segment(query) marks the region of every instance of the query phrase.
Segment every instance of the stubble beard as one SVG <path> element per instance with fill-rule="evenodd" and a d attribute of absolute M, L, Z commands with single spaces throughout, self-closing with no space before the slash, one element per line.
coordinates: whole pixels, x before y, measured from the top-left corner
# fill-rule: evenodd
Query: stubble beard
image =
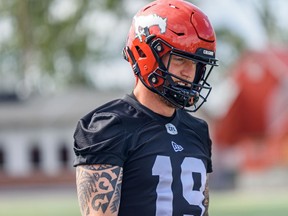
<path fill-rule="evenodd" d="M 166 99 L 165 97 L 158 95 L 156 96 L 159 97 L 160 101 L 164 104 L 170 108 L 175 108 L 173 109 L 179 108 L 173 104 Z"/>

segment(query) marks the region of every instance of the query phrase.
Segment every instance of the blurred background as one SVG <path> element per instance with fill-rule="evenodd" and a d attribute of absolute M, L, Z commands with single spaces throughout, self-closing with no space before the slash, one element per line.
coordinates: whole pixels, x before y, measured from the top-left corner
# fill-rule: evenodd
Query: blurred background
<path fill-rule="evenodd" d="M 146 0 L 8 0 L 0 0 L 0 215 L 6 216 L 19 215 L 79 215 L 75 186 L 75 171 L 73 167 L 73 132 L 79 118 L 96 107 L 105 102 L 131 92 L 134 84 L 134 78 L 127 62 L 122 59 L 121 53 L 132 18 L 138 9 L 150 1 Z M 211 201 L 210 214 L 214 216 L 237 215 L 261 216 L 272 215 L 287 215 L 288 209 L 288 20 L 288 0 L 194 0 L 193 2 L 207 14 L 217 34 L 217 55 L 220 65 L 209 77 L 213 90 L 207 102 L 195 115 L 208 120 L 214 145 L 213 151 L 214 171 L 211 177 Z"/>

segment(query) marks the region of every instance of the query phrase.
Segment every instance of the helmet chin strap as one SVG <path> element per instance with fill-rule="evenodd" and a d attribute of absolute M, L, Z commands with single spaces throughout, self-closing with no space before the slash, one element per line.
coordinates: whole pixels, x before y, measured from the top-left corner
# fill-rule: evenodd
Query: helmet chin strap
<path fill-rule="evenodd" d="M 143 78 L 139 77 L 143 84 L 153 92 L 158 94 L 164 98 L 176 107 L 182 109 L 195 105 L 199 98 L 199 92 L 193 89 L 193 85 L 192 84 L 188 82 L 183 80 L 184 84 L 186 82 L 190 84 L 190 86 L 181 85 L 174 81 L 171 74 L 167 72 L 162 71 L 160 70 L 162 69 L 158 68 L 156 70 L 151 73 L 148 79 L 150 86 L 146 85 L 144 81 L 143 83 Z M 155 84 L 157 84 L 159 79 L 165 80 L 163 84 L 159 86 L 155 86 Z M 175 76 L 177 79 L 181 80 L 180 78 Z M 156 72 L 159 71 L 160 73 Z M 191 110 L 186 110 L 189 111 Z"/>
<path fill-rule="evenodd" d="M 169 73 L 166 76 L 166 80 L 162 87 L 163 89 L 164 96 L 168 98 L 174 102 L 173 104 L 175 103 L 181 106 L 181 108 L 189 107 L 195 104 L 199 99 L 199 93 L 195 90 L 193 90 L 193 85 L 189 86 L 181 85 L 174 81 Z"/>

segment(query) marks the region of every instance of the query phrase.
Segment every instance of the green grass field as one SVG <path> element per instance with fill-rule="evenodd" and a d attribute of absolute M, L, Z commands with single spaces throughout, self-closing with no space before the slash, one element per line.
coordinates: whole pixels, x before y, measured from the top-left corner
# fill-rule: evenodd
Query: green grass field
<path fill-rule="evenodd" d="M 288 192 L 287 188 L 284 190 L 278 190 L 260 191 L 262 192 L 256 191 L 251 192 L 245 191 L 243 192 L 239 191 L 235 192 L 219 193 L 211 193 L 210 215 L 215 216 L 288 216 Z"/>
<path fill-rule="evenodd" d="M 278 190 L 273 193 L 272 189 L 270 191 L 254 192 L 253 193 L 246 191 L 218 192 L 212 191 L 210 197 L 210 215 L 213 216 L 288 216 L 288 190 Z M 26 191 L 25 194 L 17 195 L 17 193 L 12 194 L 0 194 L 0 215 L 5 216 L 80 216 L 77 200 L 74 192 L 64 193 L 63 195 L 60 190 L 56 193 L 52 191 L 47 192 L 32 192 L 32 194 Z"/>

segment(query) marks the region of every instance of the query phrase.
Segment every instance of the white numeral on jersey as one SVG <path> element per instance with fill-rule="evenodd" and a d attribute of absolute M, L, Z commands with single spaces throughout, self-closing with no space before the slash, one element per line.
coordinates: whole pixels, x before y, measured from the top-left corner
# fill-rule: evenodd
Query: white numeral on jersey
<path fill-rule="evenodd" d="M 183 196 L 187 201 L 191 205 L 196 205 L 200 207 L 202 211 L 200 216 L 202 216 L 205 209 L 202 203 L 204 196 L 203 192 L 204 192 L 206 180 L 206 170 L 204 164 L 200 159 L 189 157 L 183 159 L 181 166 L 181 174 L 180 178 L 182 183 L 183 189 Z M 156 216 L 164 216 L 162 215 L 172 216 L 173 196 L 172 188 L 171 187 L 173 179 L 172 174 L 172 168 L 171 164 L 170 157 L 166 156 L 157 156 L 152 170 L 152 174 L 159 176 L 159 182 L 156 189 L 157 194 L 156 207 Z M 194 186 L 196 185 L 194 181 L 193 174 L 198 174 L 199 176 L 200 183 L 198 183 L 199 187 L 195 189 Z"/>
<path fill-rule="evenodd" d="M 172 181 L 172 168 L 170 160 L 171 159 L 167 156 L 157 156 L 154 165 L 152 169 L 152 174 L 155 175 L 159 176 L 159 182 L 156 189 L 157 196 L 156 205 L 156 216 L 164 216 L 162 215 L 172 216 L 172 208 L 173 194 L 171 189 Z"/>
<path fill-rule="evenodd" d="M 205 209 L 202 203 L 204 199 L 204 194 L 206 179 L 207 178 L 206 174 L 206 170 L 204 164 L 201 159 L 193 158 L 185 158 L 181 166 L 182 171 L 181 174 L 181 180 L 183 187 L 183 194 L 184 198 L 188 201 L 190 205 L 195 205 L 199 206 L 202 210 L 201 216 L 202 215 Z M 199 189 L 197 190 L 193 190 L 194 185 L 194 180 L 192 174 L 193 173 L 198 173 L 200 174 L 201 184 Z"/>

